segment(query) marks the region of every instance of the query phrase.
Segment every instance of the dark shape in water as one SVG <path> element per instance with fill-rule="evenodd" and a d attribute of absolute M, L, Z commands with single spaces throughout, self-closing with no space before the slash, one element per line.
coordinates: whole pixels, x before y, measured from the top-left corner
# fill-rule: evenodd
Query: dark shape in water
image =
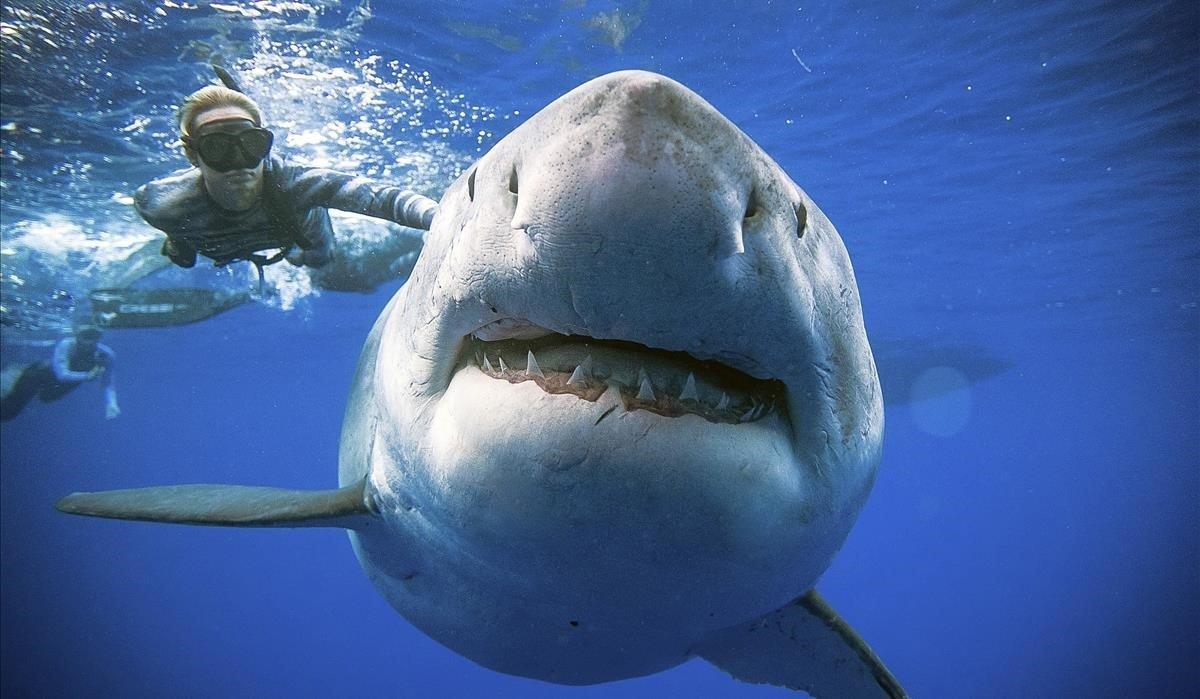
<path fill-rule="evenodd" d="M 937 367 L 949 367 L 960 372 L 968 384 L 974 384 L 1005 372 L 1012 367 L 1011 363 L 996 356 L 983 346 L 970 344 L 938 344 L 934 341 L 921 338 L 891 339 L 873 343 L 873 348 L 884 397 L 886 404 L 902 404 L 911 402 L 913 387 L 919 377 L 929 369 Z M 955 387 L 946 383 L 943 387 L 947 392 Z M 923 397 L 933 397 L 940 394 L 936 391 Z"/>
<path fill-rule="evenodd" d="M 583 22 L 584 27 L 592 30 L 598 40 L 614 48 L 617 52 L 621 52 L 624 44 L 631 33 L 640 25 L 647 3 L 642 1 L 637 11 L 631 11 L 620 8 L 615 9 L 610 12 L 601 12 Z"/>

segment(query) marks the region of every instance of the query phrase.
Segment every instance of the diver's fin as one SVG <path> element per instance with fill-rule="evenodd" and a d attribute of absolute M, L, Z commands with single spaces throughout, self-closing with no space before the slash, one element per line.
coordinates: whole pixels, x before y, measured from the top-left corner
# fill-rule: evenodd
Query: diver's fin
<path fill-rule="evenodd" d="M 899 699 L 908 697 L 895 678 L 859 636 L 813 589 L 782 608 L 757 619 L 721 631 L 693 649 L 695 653 L 742 681 L 771 684 L 804 691 L 817 698 Z"/>
<path fill-rule="evenodd" d="M 55 507 L 65 513 L 117 519 L 216 526 L 264 527 L 337 527 L 349 529 L 364 529 L 376 514 L 366 479 L 339 489 L 312 491 L 243 486 L 198 484 L 153 487 L 92 493 L 73 493 L 60 500 Z"/>
<path fill-rule="evenodd" d="M 94 317 L 99 324 L 106 328 L 129 328 L 164 327 L 197 322 L 238 306 L 250 300 L 250 295 L 243 291 L 216 290 L 197 288 L 162 288 L 140 289 L 118 288 L 97 288 L 89 292 Z"/>
<path fill-rule="evenodd" d="M 240 93 L 245 93 L 238 82 L 229 71 L 222 66 L 216 64 L 212 64 L 213 70 L 225 87 Z"/>

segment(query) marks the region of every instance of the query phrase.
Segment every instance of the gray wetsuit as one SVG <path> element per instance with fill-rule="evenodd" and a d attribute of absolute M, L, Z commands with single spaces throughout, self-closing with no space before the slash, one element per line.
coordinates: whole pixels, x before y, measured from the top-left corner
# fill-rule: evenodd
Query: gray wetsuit
<path fill-rule="evenodd" d="M 218 206 L 205 189 L 199 169 L 190 167 L 142 186 L 133 197 L 138 212 L 151 225 L 166 233 L 174 253 L 164 244 L 163 254 L 181 267 L 193 267 L 198 253 L 209 258 L 217 265 L 248 259 L 260 251 L 298 247 L 304 250 L 303 263 L 317 268 L 326 264 L 334 252 L 334 238 L 328 207 L 388 220 L 408 227 L 429 230 L 438 203 L 415 192 L 332 170 L 287 165 L 280 157 L 272 155 L 264 167 L 263 195 L 253 208 L 238 213 Z"/>

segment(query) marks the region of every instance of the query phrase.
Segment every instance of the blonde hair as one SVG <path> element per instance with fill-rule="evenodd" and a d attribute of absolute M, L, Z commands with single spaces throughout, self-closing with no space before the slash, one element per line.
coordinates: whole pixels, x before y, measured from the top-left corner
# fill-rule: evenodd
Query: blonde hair
<path fill-rule="evenodd" d="M 183 136 L 189 136 L 192 123 L 196 116 L 201 113 L 218 107 L 231 106 L 242 109 L 250 114 L 256 126 L 262 126 L 262 116 L 260 108 L 251 98 L 244 94 L 220 85 L 208 85 L 187 96 L 178 110 L 177 115 L 180 131 Z"/>

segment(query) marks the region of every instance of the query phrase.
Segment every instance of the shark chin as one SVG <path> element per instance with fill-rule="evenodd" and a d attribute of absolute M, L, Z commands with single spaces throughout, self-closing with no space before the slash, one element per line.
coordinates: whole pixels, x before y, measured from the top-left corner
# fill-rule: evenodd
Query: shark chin
<path fill-rule="evenodd" d="M 344 414 L 336 490 L 309 492 L 234 486 L 192 485 L 68 495 L 57 506 L 70 514 L 199 525 L 345 528 L 366 576 L 403 617 L 445 646 L 493 670 L 563 684 L 591 684 L 655 673 L 699 656 L 746 682 L 775 684 L 822 697 L 904 697 L 904 690 L 873 651 L 814 589 L 856 520 L 875 479 L 883 436 L 883 401 L 849 256 L 835 228 L 812 199 L 754 142 L 698 95 L 667 77 L 643 71 L 623 71 L 594 79 L 561 96 L 507 136 L 448 187 L 409 280 L 385 307 L 364 344 Z"/>
<path fill-rule="evenodd" d="M 355 532 L 356 546 L 365 568 L 386 573 L 373 579 L 397 610 L 439 641 L 486 666 L 505 672 L 570 684 L 589 684 L 657 672 L 685 661 L 694 647 L 714 632 L 792 600 L 798 577 L 812 585 L 833 554 L 819 521 L 830 503 L 813 469 L 795 457 L 785 384 L 777 380 L 759 379 L 718 362 L 629 342 L 558 333 L 516 320 L 463 338 L 446 388 L 424 405 L 428 422 L 420 448 L 421 474 L 390 458 L 386 447 L 374 456 L 371 479 L 387 530 Z M 413 539 L 410 551 L 437 549 L 436 558 L 396 561 L 391 540 L 398 531 Z M 428 514 L 423 502 L 437 503 L 437 517 Z M 480 618 L 496 619 L 495 625 L 480 627 Z M 412 497 L 418 479 L 423 497 Z M 448 599 L 459 609 L 447 615 Z M 524 629 L 514 644 L 513 628 Z"/>

